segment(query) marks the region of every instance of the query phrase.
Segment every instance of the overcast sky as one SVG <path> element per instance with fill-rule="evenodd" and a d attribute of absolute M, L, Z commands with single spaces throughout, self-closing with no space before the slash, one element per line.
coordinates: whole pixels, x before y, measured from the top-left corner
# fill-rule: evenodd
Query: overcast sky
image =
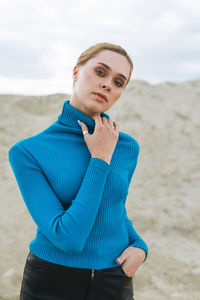
<path fill-rule="evenodd" d="M 165 81 L 180 81 L 200 79 L 200 0 L 169 0 L 165 1 L 157 0 L 87 0 L 83 1 L 79 0 L 72 1 L 62 0 L 0 0 L 0 93 L 39 95 L 57 93 L 72 93 L 72 71 L 78 57 L 85 49 L 94 44 L 101 42 L 109 42 L 118 44 L 126 49 L 133 61 L 134 67 L 131 79 L 137 79 L 146 80 L 153 84 Z"/>

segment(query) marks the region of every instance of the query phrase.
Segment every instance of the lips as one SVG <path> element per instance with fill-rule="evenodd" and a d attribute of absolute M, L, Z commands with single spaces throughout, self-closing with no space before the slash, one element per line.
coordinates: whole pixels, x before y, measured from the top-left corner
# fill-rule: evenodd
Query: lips
<path fill-rule="evenodd" d="M 107 97 L 104 95 L 100 93 L 93 93 L 103 98 L 103 100 L 104 98 L 106 102 L 107 101 Z"/>

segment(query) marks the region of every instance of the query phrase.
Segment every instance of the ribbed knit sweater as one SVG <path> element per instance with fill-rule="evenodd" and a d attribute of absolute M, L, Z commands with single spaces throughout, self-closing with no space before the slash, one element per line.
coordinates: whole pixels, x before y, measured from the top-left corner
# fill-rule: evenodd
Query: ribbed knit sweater
<path fill-rule="evenodd" d="M 62 111 L 57 120 L 41 132 L 35 135 L 19 141 L 8 150 L 9 161 L 13 171 L 20 191 L 24 201 L 37 227 L 36 237 L 30 242 L 29 248 L 35 255 L 50 262 L 66 266 L 81 268 L 99 269 L 119 266 L 114 260 L 129 246 L 141 248 L 148 254 L 147 245 L 134 229 L 132 222 L 128 219 L 125 205 L 130 183 L 137 163 L 139 148 L 137 141 L 129 135 L 120 131 L 119 136 L 110 164 L 102 159 L 92 157 L 84 140 L 82 130 L 77 121 L 78 119 L 87 125 L 90 133 L 94 133 L 95 121 L 91 118 L 71 105 L 69 100 L 65 100 Z M 111 118 L 106 113 L 102 112 L 101 117 Z"/>

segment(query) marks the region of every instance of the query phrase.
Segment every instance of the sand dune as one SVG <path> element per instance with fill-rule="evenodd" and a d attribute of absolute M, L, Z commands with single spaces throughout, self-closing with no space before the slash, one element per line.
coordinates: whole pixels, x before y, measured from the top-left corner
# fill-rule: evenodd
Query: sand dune
<path fill-rule="evenodd" d="M 177 83 L 168 82 L 156 85 L 152 85 L 144 81 L 134 81 L 130 82 L 124 94 L 107 113 L 120 124 L 120 130 L 130 134 L 140 143 L 140 153 L 137 167 L 131 183 L 127 200 L 127 208 L 128 214 L 138 232 L 142 236 L 149 246 L 149 257 L 137 272 L 134 278 L 135 295 L 137 300 L 156 300 L 179 299 L 196 300 L 200 299 L 200 261 L 199 257 L 200 247 L 200 203 L 199 199 L 200 163 L 199 157 L 200 149 L 200 80 Z M 10 166 L 8 162 L 8 149 L 17 141 L 40 132 L 56 120 L 61 111 L 64 101 L 70 97 L 66 93 L 46 96 L 0 95 L 0 157 L 1 161 L 0 178 L 1 198 L 0 202 L 1 212 L 0 226 L 1 240 L 0 253 L 1 257 L 0 274 L 0 300 L 10 300 L 19 299 L 19 291 L 23 269 L 30 241 L 35 234 L 35 226 L 27 210 L 23 201 Z"/>

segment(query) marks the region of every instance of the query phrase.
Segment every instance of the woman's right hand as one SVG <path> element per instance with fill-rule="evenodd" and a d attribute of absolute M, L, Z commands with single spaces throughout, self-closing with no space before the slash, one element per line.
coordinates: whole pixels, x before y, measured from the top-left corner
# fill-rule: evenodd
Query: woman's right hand
<path fill-rule="evenodd" d="M 104 160 L 109 164 L 110 164 L 111 158 L 118 140 L 119 134 L 119 126 L 116 122 L 112 122 L 111 119 L 107 119 L 106 117 L 102 117 L 99 115 L 93 118 L 95 122 L 95 128 L 93 134 L 89 134 L 89 133 L 83 135 L 84 139 L 91 154 L 91 157 L 94 157 L 99 158 Z M 82 127 L 82 131 L 87 130 L 88 130 L 88 128 L 86 124 L 82 122 L 81 129 Z"/>

